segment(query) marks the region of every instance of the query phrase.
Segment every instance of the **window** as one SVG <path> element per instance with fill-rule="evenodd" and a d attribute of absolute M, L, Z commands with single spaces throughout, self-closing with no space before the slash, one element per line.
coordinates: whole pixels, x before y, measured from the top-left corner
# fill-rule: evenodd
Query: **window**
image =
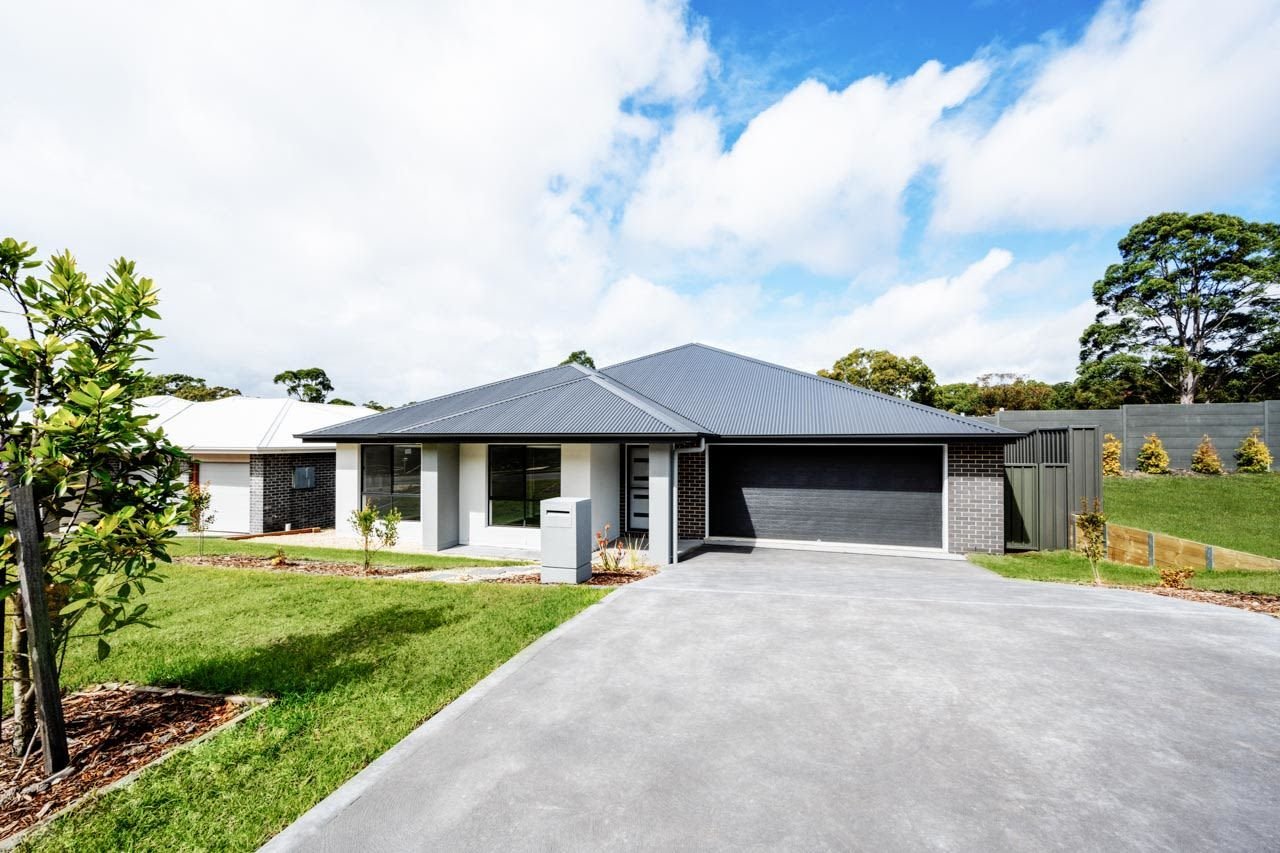
<path fill-rule="evenodd" d="M 315 466 L 296 466 L 293 470 L 293 479 L 292 488 L 296 490 L 303 489 L 313 489 L 315 486 Z"/>
<path fill-rule="evenodd" d="M 420 521 L 421 447 L 414 445 L 363 445 L 361 449 L 361 503 L 371 502 L 384 514 L 394 508 L 399 510 L 403 521 Z"/>
<path fill-rule="evenodd" d="M 561 451 L 557 446 L 489 445 L 489 479 L 490 525 L 499 526 L 536 527 L 540 525 L 540 502 L 547 498 L 559 497 L 561 488 Z"/>

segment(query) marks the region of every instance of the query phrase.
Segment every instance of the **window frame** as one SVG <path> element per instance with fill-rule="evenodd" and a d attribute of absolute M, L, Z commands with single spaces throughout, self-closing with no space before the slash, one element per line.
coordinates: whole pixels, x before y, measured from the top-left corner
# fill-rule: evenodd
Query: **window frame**
<path fill-rule="evenodd" d="M 486 446 L 486 526 L 519 529 L 540 529 L 540 506 L 536 506 L 531 514 L 529 504 L 533 502 L 529 498 L 529 478 L 531 450 L 554 450 L 557 455 L 557 496 L 561 496 L 563 489 L 563 447 L 559 444 L 537 444 L 491 443 Z M 524 463 L 521 473 L 524 509 L 520 523 L 496 523 L 493 518 L 493 452 L 495 448 L 516 448 L 523 449 Z"/>
<path fill-rule="evenodd" d="M 308 465 L 293 465 L 292 482 L 291 488 L 294 490 L 311 490 L 316 488 L 316 467 L 313 463 Z M 306 470 L 308 473 L 304 479 L 307 485 L 298 485 L 299 473 Z"/>
<path fill-rule="evenodd" d="M 412 517 L 404 514 L 402 521 L 414 523 L 420 522 L 422 517 L 421 473 L 422 469 L 422 448 L 421 444 L 373 442 L 360 444 L 358 481 L 359 487 L 359 507 L 364 508 L 368 497 L 388 500 L 391 507 L 395 507 L 395 499 L 412 496 L 417 499 L 417 510 Z M 388 488 L 384 491 L 367 492 L 365 486 L 366 448 L 389 447 L 391 451 L 391 464 L 388 470 Z M 413 490 L 397 491 L 396 486 L 395 468 L 396 452 L 397 448 L 411 448 L 418 453 L 417 476 L 412 478 L 414 485 Z M 375 500 L 376 507 L 382 505 Z"/>

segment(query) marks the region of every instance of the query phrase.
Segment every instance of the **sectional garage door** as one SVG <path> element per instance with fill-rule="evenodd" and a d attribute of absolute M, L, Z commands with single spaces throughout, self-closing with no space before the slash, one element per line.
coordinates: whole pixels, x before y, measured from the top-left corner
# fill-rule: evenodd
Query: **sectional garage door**
<path fill-rule="evenodd" d="M 878 446 L 756 446 L 712 445 L 709 460 L 709 534 L 714 537 L 797 540 L 941 548 L 943 544 L 942 447 Z"/>

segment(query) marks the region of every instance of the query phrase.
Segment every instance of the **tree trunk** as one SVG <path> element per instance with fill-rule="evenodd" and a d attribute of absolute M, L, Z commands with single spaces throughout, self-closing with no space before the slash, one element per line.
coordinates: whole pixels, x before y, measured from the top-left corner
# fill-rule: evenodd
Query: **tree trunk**
<path fill-rule="evenodd" d="M 1191 404 L 1195 403 L 1196 390 L 1198 377 L 1192 366 L 1187 366 L 1183 368 L 1180 380 L 1180 404 Z"/>
<path fill-rule="evenodd" d="M 35 715 L 31 692 L 31 685 L 26 644 L 26 633 L 22 623 L 20 598 L 16 594 L 10 597 L 14 610 L 12 618 L 10 674 L 13 680 L 12 685 L 14 709 L 14 724 L 11 734 L 12 752 L 19 757 L 25 755 L 35 734 Z"/>
<path fill-rule="evenodd" d="M 19 549 L 19 580 L 21 585 L 22 613 L 26 628 L 27 658 L 32 680 L 44 770 L 50 776 L 69 765 L 69 751 L 55 661 L 53 636 L 45 590 L 45 579 L 41 550 L 44 534 L 40 524 L 32 487 L 20 484 L 17 478 L 10 476 L 10 495 L 14 507 Z"/>

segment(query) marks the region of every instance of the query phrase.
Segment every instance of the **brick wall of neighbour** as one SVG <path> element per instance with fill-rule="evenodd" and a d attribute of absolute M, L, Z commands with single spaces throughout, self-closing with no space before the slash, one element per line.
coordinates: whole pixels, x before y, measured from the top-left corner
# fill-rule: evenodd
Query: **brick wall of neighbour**
<path fill-rule="evenodd" d="M 705 539 L 706 503 L 706 450 L 696 453 L 683 453 L 678 455 L 677 508 L 677 526 L 679 539 Z"/>
<path fill-rule="evenodd" d="M 250 457 L 250 531 L 256 533 L 279 531 L 290 525 L 295 529 L 306 527 L 335 527 L 335 453 L 255 455 Z M 293 470 L 299 466 L 315 466 L 315 487 L 310 489 L 293 489 Z"/>
<path fill-rule="evenodd" d="M 1003 446 L 998 444 L 959 444 L 951 444 L 948 449 L 948 550 L 953 553 L 983 552 L 1001 554 L 1004 550 L 1004 493 Z"/>

